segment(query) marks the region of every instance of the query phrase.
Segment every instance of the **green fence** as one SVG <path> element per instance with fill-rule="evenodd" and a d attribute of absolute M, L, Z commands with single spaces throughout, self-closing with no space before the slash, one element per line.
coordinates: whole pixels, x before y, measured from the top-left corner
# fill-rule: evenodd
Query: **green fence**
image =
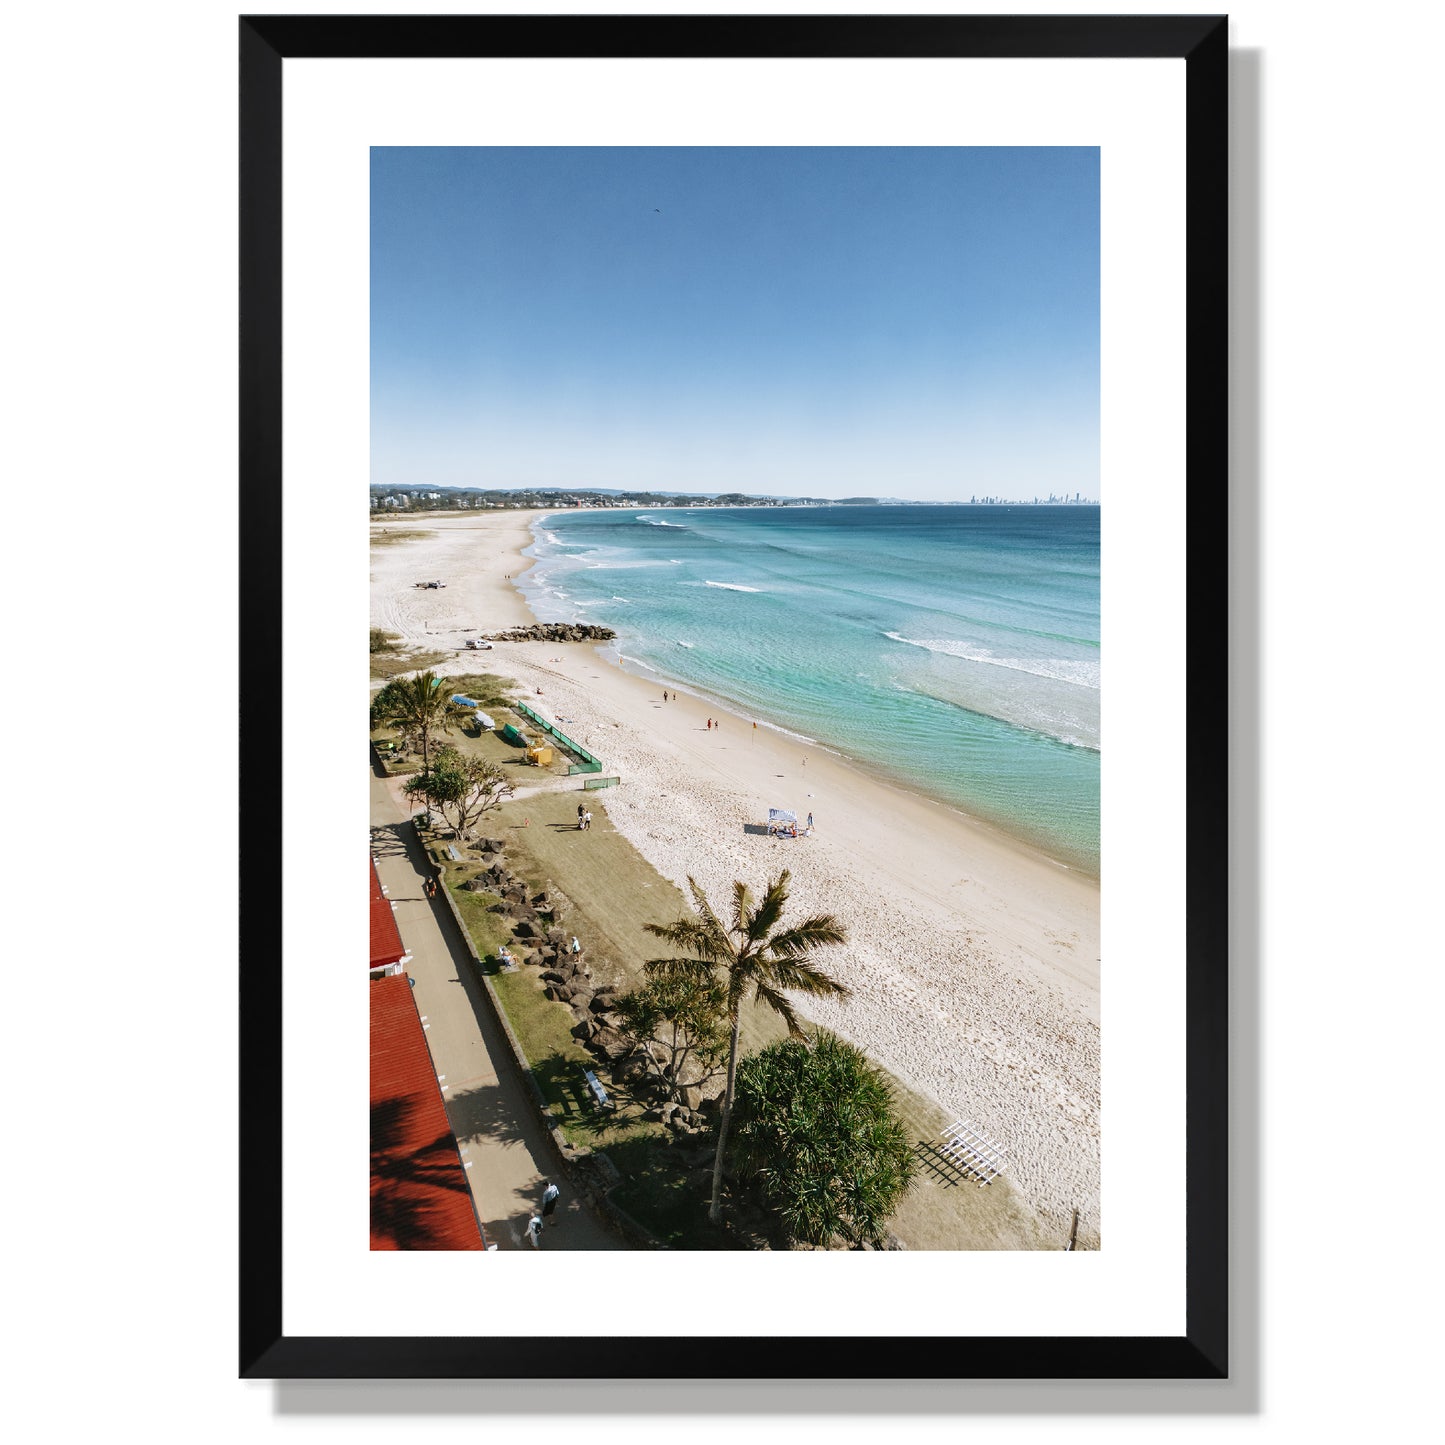
<path fill-rule="evenodd" d="M 611 777 L 590 777 L 585 779 L 583 784 L 584 790 L 597 790 L 616 786 L 621 782 L 619 777 L 613 776 Z"/>
<path fill-rule="evenodd" d="M 578 760 L 569 766 L 568 775 L 601 772 L 603 765 L 601 761 L 538 714 L 524 702 L 513 703 L 514 709 L 524 715 L 568 753 Z"/>

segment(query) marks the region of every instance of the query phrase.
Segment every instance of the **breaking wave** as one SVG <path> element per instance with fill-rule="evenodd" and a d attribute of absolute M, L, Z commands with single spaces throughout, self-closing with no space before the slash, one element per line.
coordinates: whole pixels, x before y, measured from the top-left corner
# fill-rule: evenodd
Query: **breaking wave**
<path fill-rule="evenodd" d="M 1094 690 L 1100 689 L 1100 664 L 1092 660 L 997 657 L 987 648 L 964 642 L 945 639 L 913 639 L 889 630 L 884 635 L 893 640 L 933 652 L 983 664 L 1026 673 Z"/>

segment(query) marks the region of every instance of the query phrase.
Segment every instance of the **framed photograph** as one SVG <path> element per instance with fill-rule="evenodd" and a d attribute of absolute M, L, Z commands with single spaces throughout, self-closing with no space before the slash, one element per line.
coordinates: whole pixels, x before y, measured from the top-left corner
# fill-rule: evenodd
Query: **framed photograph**
<path fill-rule="evenodd" d="M 1226 23 L 1223 17 L 254 17 L 241 18 L 241 1375 L 253 1378 L 1224 1378 L 1227 1374 L 1226 632 Z M 371 712 L 367 774 L 349 732 L 365 675 Z M 368 906 L 359 897 L 362 828 L 370 840 Z M 624 1271 L 569 1257 L 623 1251 Z"/>

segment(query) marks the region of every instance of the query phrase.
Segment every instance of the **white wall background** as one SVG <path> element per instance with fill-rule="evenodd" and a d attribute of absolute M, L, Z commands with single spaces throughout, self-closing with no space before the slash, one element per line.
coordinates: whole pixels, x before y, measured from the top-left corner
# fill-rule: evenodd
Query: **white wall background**
<path fill-rule="evenodd" d="M 1441 873 L 1438 664 L 1441 395 L 1439 11 L 1413 5 L 1243 3 L 1236 8 L 1236 330 L 1234 594 L 1236 801 L 1236 1379 L 1226 1386 L 422 1386 L 240 1385 L 234 1377 L 233 642 L 235 627 L 235 11 L 221 4 L 36 6 L 6 21 L 3 448 L 11 806 L 5 889 L 13 929 L 6 1047 L 7 1415 L 24 1441 L 135 1434 L 159 1441 L 250 1440 L 303 1429 L 324 1438 L 586 1438 L 588 1445 L 666 1438 L 868 1440 L 891 1428 L 922 1442 L 973 1431 L 1020 1442 L 1259 1434 L 1272 1441 L 1427 1438 L 1440 1419 L 1429 1390 L 1441 1344 L 1439 1049 L 1442 950 L 1432 905 Z M 215 863 L 204 886 L 181 889 L 160 818 L 181 800 Z M 108 746 L 117 731 L 200 743 L 136 759 Z M 751 1412 L 678 1420 L 698 1406 Z M 1038 10 L 1154 9 L 1049 3 Z M 29 739 L 62 734 L 54 756 Z M 204 690 L 215 712 L 180 700 Z"/>

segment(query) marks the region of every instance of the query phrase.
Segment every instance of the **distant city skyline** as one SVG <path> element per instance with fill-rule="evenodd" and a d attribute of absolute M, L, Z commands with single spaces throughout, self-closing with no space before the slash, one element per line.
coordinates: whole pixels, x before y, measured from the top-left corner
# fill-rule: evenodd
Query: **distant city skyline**
<path fill-rule="evenodd" d="M 602 488 L 960 501 L 975 495 L 1028 501 L 1039 495 L 1099 497 L 1099 168 L 1096 148 L 433 149 L 373 148 L 371 172 L 371 484 L 381 486 Z"/>

